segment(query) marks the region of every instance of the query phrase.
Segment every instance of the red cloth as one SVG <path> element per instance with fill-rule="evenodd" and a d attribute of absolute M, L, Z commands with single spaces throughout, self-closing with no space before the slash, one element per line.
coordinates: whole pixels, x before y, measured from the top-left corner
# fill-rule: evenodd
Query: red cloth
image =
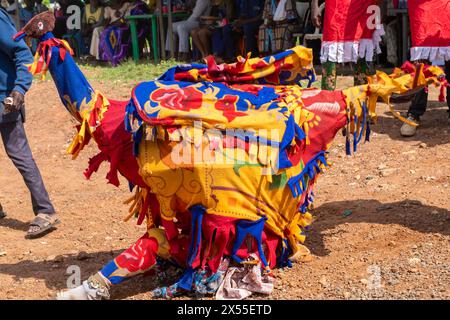
<path fill-rule="evenodd" d="M 101 152 L 94 157 L 90 159 L 88 168 L 84 174 L 89 179 L 93 172 L 96 172 L 103 161 L 110 161 L 110 170 L 107 175 L 108 182 L 116 186 L 119 186 L 118 172 L 123 175 L 126 179 L 134 185 L 142 187 L 147 187 L 139 173 L 139 167 L 136 159 L 133 154 L 133 141 L 130 133 L 125 130 L 124 120 L 125 114 L 125 108 L 128 101 L 121 101 L 109 100 L 110 105 L 108 109 L 104 114 L 100 126 L 96 128 L 93 134 L 96 141 Z"/>
<path fill-rule="evenodd" d="M 450 0 L 408 0 L 408 8 L 410 20 L 412 43 L 412 47 L 450 47 Z"/>
<path fill-rule="evenodd" d="M 326 0 L 325 5 L 325 11 L 323 37 L 323 41 L 341 42 L 354 41 L 358 41 L 361 39 L 372 39 L 374 29 L 369 29 L 367 26 L 367 21 L 371 14 L 366 12 L 369 6 L 377 3 L 377 0 L 360 0 L 356 1 L 352 0 Z"/>

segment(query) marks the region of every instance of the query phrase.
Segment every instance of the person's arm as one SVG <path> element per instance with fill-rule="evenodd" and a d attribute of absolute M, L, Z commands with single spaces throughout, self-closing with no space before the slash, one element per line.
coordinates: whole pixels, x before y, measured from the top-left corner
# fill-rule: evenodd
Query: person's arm
<path fill-rule="evenodd" d="M 0 34 L 0 51 L 15 63 L 16 67 L 16 76 L 13 89 L 11 95 L 14 100 L 14 106 L 17 110 L 22 105 L 25 93 L 28 91 L 32 83 L 32 76 L 28 69 L 27 64 L 31 64 L 33 62 L 33 58 L 31 52 L 23 40 L 17 42 L 13 40 L 13 36 L 17 33 L 16 29 L 11 25 L 10 20 L 2 10 L 0 13 L 0 30 L 3 30 Z"/>
<path fill-rule="evenodd" d="M 321 27 L 321 15 L 320 13 L 318 0 L 312 0 L 311 3 L 311 18 L 314 26 L 318 28 Z"/>
<path fill-rule="evenodd" d="M 210 3 L 210 1 L 208 0 L 197 0 L 194 8 L 192 13 L 190 17 L 190 19 L 193 19 L 198 20 L 201 16 L 205 14 L 206 10 L 208 7 Z"/>

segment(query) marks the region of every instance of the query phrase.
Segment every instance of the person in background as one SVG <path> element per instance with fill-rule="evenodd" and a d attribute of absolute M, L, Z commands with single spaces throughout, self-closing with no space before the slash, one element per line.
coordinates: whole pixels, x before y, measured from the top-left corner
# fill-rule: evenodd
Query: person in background
<path fill-rule="evenodd" d="M 234 40 L 232 32 L 232 23 L 236 17 L 236 8 L 234 0 L 222 0 L 219 9 L 219 18 L 216 23 L 216 24 L 212 29 L 212 33 L 211 37 L 212 43 L 212 51 L 218 63 L 222 63 L 221 59 L 227 62 L 231 62 L 236 56 Z"/>
<path fill-rule="evenodd" d="M 373 61 L 375 54 L 381 52 L 380 44 L 382 35 L 384 35 L 384 30 L 381 24 L 377 23 L 373 24 L 369 23 L 371 16 L 370 6 L 378 5 L 383 0 L 361 0 L 357 1 L 349 0 L 312 0 L 311 5 L 311 16 L 314 26 L 318 28 L 322 26 L 322 15 L 319 4 L 325 2 L 325 13 L 323 25 L 323 38 L 321 46 L 322 82 L 321 86 L 322 90 L 327 90 L 332 91 L 336 89 L 336 75 L 337 65 L 343 63 L 352 63 L 354 70 L 354 85 L 359 86 L 367 83 L 367 77 L 374 74 Z"/>
<path fill-rule="evenodd" d="M 187 20 L 172 23 L 172 29 L 174 37 L 178 38 L 179 45 L 178 46 L 178 50 L 173 50 L 178 53 L 178 60 L 183 61 L 190 61 L 190 46 L 189 41 L 191 29 L 192 30 L 200 26 L 200 16 L 207 16 L 210 14 L 211 6 L 211 0 L 196 0 L 194 8 L 192 13 Z M 166 40 L 165 50 L 170 53 L 171 45 L 171 36 L 168 30 Z"/>
<path fill-rule="evenodd" d="M 445 62 L 445 73 L 447 82 L 450 82 L 450 11 L 449 9 L 450 1 L 434 0 L 422 1 L 424 0 L 411 0 L 407 2 L 410 24 L 411 46 L 410 51 L 411 61 L 428 64 L 439 61 Z M 407 120 L 402 126 L 400 130 L 401 135 L 405 137 L 410 137 L 416 134 L 417 128 L 420 124 L 420 118 L 426 112 L 428 100 L 428 88 L 425 88 L 415 95 L 407 114 Z M 446 88 L 448 112 L 447 117 L 448 124 L 450 127 L 450 87 Z M 439 97 L 443 99 L 444 92 L 441 92 L 442 96 Z"/>
<path fill-rule="evenodd" d="M 82 29 L 83 39 L 87 39 L 87 43 L 91 43 L 94 29 L 100 27 L 104 25 L 104 15 L 105 17 L 104 9 L 99 0 L 91 0 L 86 6 L 83 14 L 82 25 Z M 86 56 L 82 58 L 87 58 Z"/>
<path fill-rule="evenodd" d="M 40 14 L 40 13 L 48 11 L 48 10 L 47 6 L 42 3 L 44 1 L 40 0 L 35 0 L 34 15 Z"/>
<path fill-rule="evenodd" d="M 294 0 L 266 0 L 265 3 L 263 14 L 264 23 L 259 27 L 259 48 L 260 54 L 265 54 L 276 53 L 291 48 L 294 44 L 292 35 L 299 20 L 299 17 L 296 10 L 296 5 Z"/>
<path fill-rule="evenodd" d="M 227 18 L 226 15 L 227 3 L 232 2 L 225 0 L 213 0 L 211 10 L 210 16 L 200 16 L 200 27 L 195 29 L 191 30 L 191 36 L 193 41 L 195 45 L 199 50 L 203 59 L 211 54 L 211 40 L 212 34 L 216 28 L 220 28 L 227 23 L 223 20 Z"/>
<path fill-rule="evenodd" d="M 71 27 L 66 24 L 68 20 L 70 15 L 74 13 L 68 9 L 72 6 L 77 6 L 82 13 L 86 4 L 81 0 L 58 0 L 57 4 L 59 8 L 55 12 L 55 19 L 56 17 L 55 26 L 53 33 L 56 38 L 64 38 L 64 36 L 70 33 L 74 34 L 80 31 L 73 26 Z"/>
<path fill-rule="evenodd" d="M 113 24 L 121 18 L 130 5 L 128 2 L 121 0 L 113 0 L 110 5 L 104 8 L 104 15 L 102 23 L 98 27 L 93 28 L 91 41 L 90 48 L 90 55 L 94 57 L 96 60 L 100 60 L 99 45 L 100 47 L 100 39 L 101 35 L 105 28 Z"/>
<path fill-rule="evenodd" d="M 407 114 L 407 119 L 417 124 L 420 124 L 420 117 L 426 112 L 428 101 L 428 90 L 423 89 L 413 98 L 412 102 Z M 417 130 L 417 126 L 413 126 L 404 122 L 400 130 L 401 135 L 405 137 L 410 137 L 415 135 Z M 447 87 L 446 92 L 447 96 L 448 116 L 448 124 L 450 127 L 450 87 Z M 450 60 L 445 62 L 445 69 L 446 79 L 450 84 Z"/>
<path fill-rule="evenodd" d="M 17 2 L 14 0 L 7 0 L 5 1 L 5 5 L 4 7 L 8 13 L 9 14 L 12 16 L 14 16 L 16 14 L 17 10 Z"/>
<path fill-rule="evenodd" d="M 32 76 L 26 65 L 33 63 L 33 58 L 29 49 L 23 40 L 17 42 L 13 38 L 17 31 L 13 22 L 6 10 L 0 7 L 0 128 L 0 133 L 6 153 L 20 172 L 30 192 L 33 209 L 35 216 L 27 233 L 27 238 L 34 238 L 43 235 L 52 229 L 59 223 L 59 219 L 50 200 L 38 168 L 35 162 L 28 142 L 23 124 L 25 120 L 24 96 L 32 84 Z"/>
<path fill-rule="evenodd" d="M 128 57 L 129 52 L 131 52 L 131 39 L 130 24 L 125 18 L 126 16 L 133 15 L 132 16 L 149 14 L 150 10 L 145 2 L 138 0 L 133 0 L 129 2 L 122 2 L 122 6 L 118 10 L 120 18 L 112 23 L 104 29 L 100 36 L 99 56 L 101 60 L 110 62 L 112 66 L 117 66 L 122 61 Z M 144 47 L 146 38 L 150 35 L 150 28 L 148 23 L 144 21 L 139 21 L 136 26 L 139 49 Z"/>
<path fill-rule="evenodd" d="M 19 9 L 19 14 L 20 26 L 21 28 L 25 26 L 28 22 L 34 15 L 34 10 L 35 4 L 34 0 L 25 0 L 24 2 L 25 6 Z"/>
<path fill-rule="evenodd" d="M 253 56 L 257 56 L 259 54 L 258 49 L 258 43 L 257 39 L 259 28 L 263 21 L 262 16 L 264 8 L 264 0 L 238 0 L 239 6 L 239 17 L 233 24 L 233 28 L 235 31 L 242 30 L 244 37 L 244 49 L 245 53 L 252 52 Z"/>

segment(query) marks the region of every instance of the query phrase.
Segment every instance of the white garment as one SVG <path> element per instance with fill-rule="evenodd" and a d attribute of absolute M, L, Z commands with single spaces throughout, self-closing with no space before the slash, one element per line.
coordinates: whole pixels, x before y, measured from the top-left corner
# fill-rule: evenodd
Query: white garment
<path fill-rule="evenodd" d="M 373 61 L 374 55 L 375 53 L 379 54 L 381 51 L 380 44 L 382 40 L 381 36 L 385 34 L 384 28 L 381 24 L 380 28 L 375 30 L 372 36 L 372 39 L 362 39 L 358 41 L 347 41 L 343 42 L 327 41 L 322 41 L 321 52 L 321 62 L 323 63 L 327 61 L 342 63 L 352 62 L 356 63 L 359 58 L 364 59 L 368 62 Z"/>
<path fill-rule="evenodd" d="M 90 49 L 90 55 L 94 56 L 98 61 L 100 59 L 99 52 L 100 36 L 102 32 L 105 28 L 103 26 L 99 26 L 99 27 L 94 28 L 92 34 Z"/>
<path fill-rule="evenodd" d="M 275 21 L 284 21 L 286 18 L 286 8 L 287 0 L 280 0 L 279 4 L 278 4 L 274 14 L 273 19 Z"/>
<path fill-rule="evenodd" d="M 188 53 L 190 50 L 190 45 L 189 41 L 190 35 L 190 31 L 194 29 L 199 27 L 199 18 L 202 16 L 206 16 L 210 14 L 211 6 L 211 0 L 197 0 L 194 8 L 192 13 L 187 20 L 183 21 L 176 22 L 172 24 L 174 39 L 179 38 L 179 45 L 178 52 L 184 53 Z M 170 52 L 170 35 L 167 31 L 165 50 Z"/>
<path fill-rule="evenodd" d="M 188 53 L 190 50 L 190 45 L 189 41 L 190 35 L 190 31 L 194 29 L 199 27 L 199 22 L 195 21 L 185 20 L 186 21 L 181 21 L 173 23 L 173 28 L 174 40 L 179 39 L 179 45 L 178 52 L 184 53 Z M 170 35 L 167 31 L 166 42 L 166 51 L 170 51 Z"/>

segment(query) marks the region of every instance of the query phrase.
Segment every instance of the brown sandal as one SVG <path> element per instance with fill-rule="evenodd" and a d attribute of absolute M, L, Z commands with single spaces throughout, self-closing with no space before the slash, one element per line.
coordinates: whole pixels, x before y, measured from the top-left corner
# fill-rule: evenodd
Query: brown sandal
<path fill-rule="evenodd" d="M 49 214 L 39 213 L 33 220 L 30 224 L 30 227 L 27 233 L 26 238 L 35 238 L 43 235 L 54 229 L 56 225 L 60 223 L 60 221 L 57 215 L 55 214 Z M 34 227 L 39 227 L 37 228 L 32 228 Z M 35 229 L 37 230 L 32 230 Z"/>

